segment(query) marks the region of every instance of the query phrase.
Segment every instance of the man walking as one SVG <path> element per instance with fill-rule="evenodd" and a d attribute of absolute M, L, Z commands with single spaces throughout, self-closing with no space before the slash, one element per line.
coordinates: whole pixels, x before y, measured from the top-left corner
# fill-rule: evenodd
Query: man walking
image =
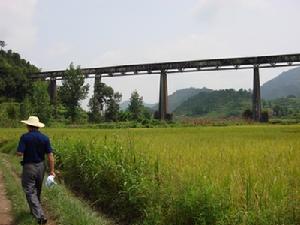
<path fill-rule="evenodd" d="M 50 142 L 48 137 L 41 133 L 38 129 L 44 127 L 44 124 L 40 122 L 38 117 L 34 116 L 30 116 L 28 120 L 22 120 L 21 122 L 27 125 L 28 132 L 21 136 L 17 150 L 17 154 L 24 157 L 21 163 L 23 167 L 22 178 L 22 186 L 25 193 L 26 197 L 30 210 L 32 214 L 37 220 L 38 224 L 46 224 L 47 222 L 44 212 L 41 206 L 41 193 L 45 170 L 45 166 L 44 159 L 46 153 L 49 163 L 50 171 L 50 175 L 55 176 L 54 169 L 54 159 Z"/>

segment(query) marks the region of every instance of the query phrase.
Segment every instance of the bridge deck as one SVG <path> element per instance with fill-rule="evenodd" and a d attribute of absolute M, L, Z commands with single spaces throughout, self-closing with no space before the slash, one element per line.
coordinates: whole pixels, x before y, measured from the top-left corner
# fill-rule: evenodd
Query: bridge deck
<path fill-rule="evenodd" d="M 159 74 L 163 71 L 167 73 L 178 73 L 185 72 L 206 71 L 229 70 L 244 69 L 248 69 L 258 65 L 261 68 L 292 66 L 300 65 L 300 54 L 288 54 L 286 55 L 258 56 L 254 57 L 229 58 L 213 59 L 201 60 L 185 61 L 173 62 L 153 63 L 147 64 L 125 65 L 105 67 L 91 68 L 81 68 L 82 74 L 88 77 L 94 74 L 100 74 L 104 77 L 110 77 L 127 76 L 134 75 L 155 74 Z M 38 73 L 32 75 L 32 78 L 53 78 L 60 79 L 63 77 L 66 70 L 60 70 L 58 71 L 46 71 Z"/>

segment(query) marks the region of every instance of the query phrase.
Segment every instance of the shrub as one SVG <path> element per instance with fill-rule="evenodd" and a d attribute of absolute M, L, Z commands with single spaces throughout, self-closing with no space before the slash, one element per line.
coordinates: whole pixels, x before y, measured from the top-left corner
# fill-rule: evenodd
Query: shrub
<path fill-rule="evenodd" d="M 263 122 L 267 122 L 265 123 L 269 122 L 269 112 L 267 111 L 262 111 L 260 121 Z"/>
<path fill-rule="evenodd" d="M 253 116 L 252 110 L 248 109 L 247 109 L 243 112 L 242 117 L 246 120 L 251 120 Z"/>

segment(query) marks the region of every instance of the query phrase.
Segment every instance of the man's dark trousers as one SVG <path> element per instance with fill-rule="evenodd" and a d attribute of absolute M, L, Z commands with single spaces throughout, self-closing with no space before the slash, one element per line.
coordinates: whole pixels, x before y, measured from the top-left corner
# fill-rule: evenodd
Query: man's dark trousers
<path fill-rule="evenodd" d="M 41 218 L 44 217 L 44 213 L 41 204 L 40 198 L 42 185 L 45 171 L 45 166 L 44 162 L 39 162 L 41 163 L 30 163 L 23 165 L 22 182 L 22 186 L 24 191 L 26 195 L 27 201 L 32 214 L 37 218 Z"/>

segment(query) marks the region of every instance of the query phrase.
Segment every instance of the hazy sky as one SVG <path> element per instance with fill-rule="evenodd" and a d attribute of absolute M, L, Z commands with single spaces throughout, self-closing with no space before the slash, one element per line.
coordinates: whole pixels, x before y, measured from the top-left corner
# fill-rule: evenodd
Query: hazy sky
<path fill-rule="evenodd" d="M 300 53 L 300 0 L 294 0 L 123 0 L 0 0 L 0 40 L 4 40 L 8 45 L 5 49 L 12 49 L 43 70 L 64 69 L 72 62 L 83 67 L 98 67 L 123 64 L 137 64 L 147 62 L 155 62 L 179 60 L 191 60 L 222 57 L 230 57 L 293 53 Z M 252 79 L 253 71 L 249 70 L 241 71 L 209 72 L 169 75 L 168 80 L 169 94 L 180 88 L 197 87 L 206 87 L 215 89 L 234 88 L 252 88 Z M 144 98 L 145 102 L 153 103 L 158 101 L 159 75 L 150 76 L 118 78 L 105 78 L 104 81 L 123 94 L 123 100 L 129 99 L 131 91 L 137 89 Z M 286 69 L 265 69 L 261 71 L 261 83 L 265 82 Z"/>

